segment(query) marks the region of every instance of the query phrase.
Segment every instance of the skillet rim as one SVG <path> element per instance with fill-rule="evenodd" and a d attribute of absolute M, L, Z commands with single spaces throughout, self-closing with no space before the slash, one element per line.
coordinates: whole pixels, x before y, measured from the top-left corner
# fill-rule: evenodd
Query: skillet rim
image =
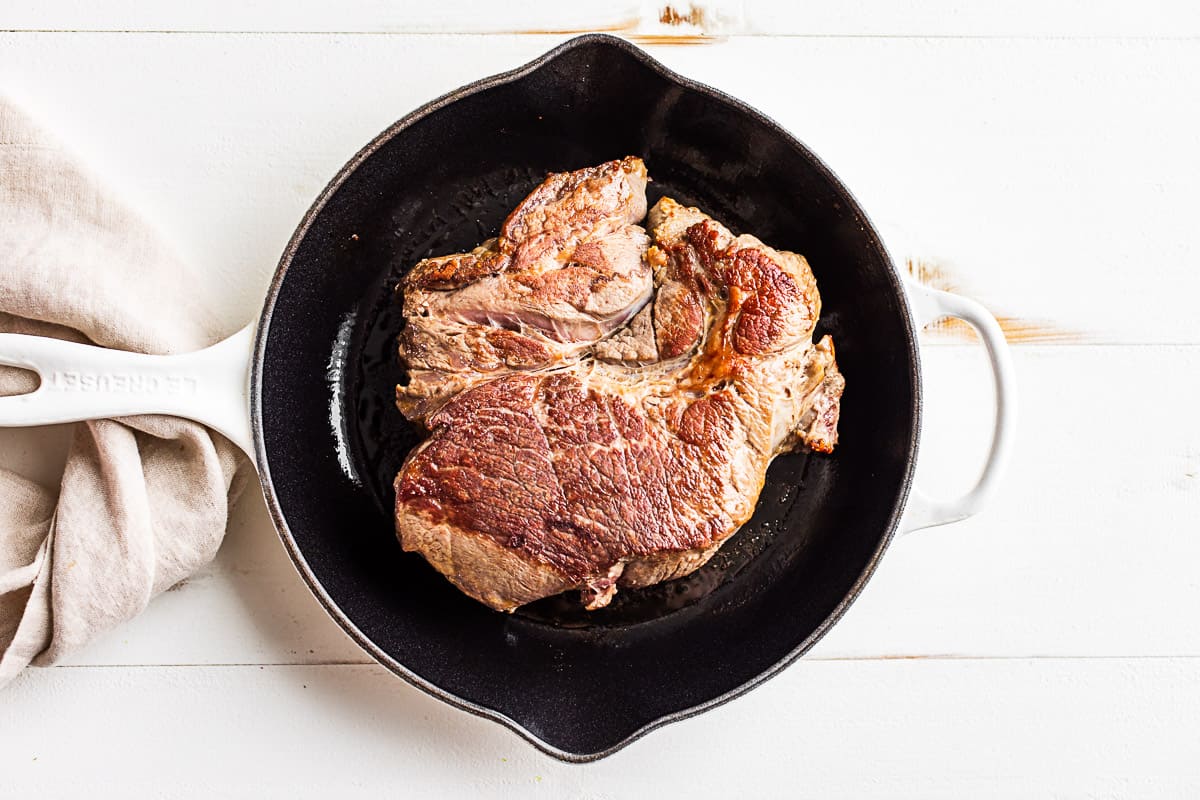
<path fill-rule="evenodd" d="M 424 104 L 396 121 L 359 150 L 334 176 L 310 206 L 283 251 L 270 284 L 256 328 L 249 385 L 254 457 L 261 487 L 272 522 L 294 567 L 325 611 L 357 645 L 388 670 L 420 690 L 452 706 L 503 725 L 547 755 L 568 763 L 587 763 L 607 757 L 658 728 L 695 716 L 739 697 L 779 674 L 813 647 L 841 618 L 861 593 L 896 534 L 911 491 L 920 442 L 923 391 L 918 340 L 908 296 L 896 264 L 871 220 L 848 188 L 822 160 L 782 125 L 738 98 L 673 71 L 628 40 L 608 34 L 590 33 L 566 40 L 536 58 L 516 68 L 471 82 Z M 887 277 L 899 298 L 913 388 L 908 452 L 899 493 L 884 530 L 865 567 L 834 609 L 803 641 L 762 673 L 719 696 L 656 718 L 602 750 L 581 754 L 553 746 L 501 711 L 467 701 L 416 674 L 369 639 L 327 593 L 297 545 L 275 493 L 263 432 L 262 384 L 267 342 L 276 302 L 290 266 L 311 227 L 343 184 L 378 150 L 416 122 L 468 96 L 524 78 L 573 49 L 593 44 L 618 48 L 679 87 L 704 94 L 759 122 L 787 143 L 843 194 L 849 211 L 862 222 L 862 233 L 890 267 Z"/>

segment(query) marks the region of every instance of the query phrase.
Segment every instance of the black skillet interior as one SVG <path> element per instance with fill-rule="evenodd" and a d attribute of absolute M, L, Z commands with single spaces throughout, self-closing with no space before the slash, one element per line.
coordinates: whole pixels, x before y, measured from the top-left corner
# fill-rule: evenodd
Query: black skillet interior
<path fill-rule="evenodd" d="M 300 570 L 339 622 L 381 662 L 441 698 L 503 722 L 558 757 L 580 760 L 608 753 L 645 730 L 728 698 L 765 678 L 810 647 L 858 592 L 892 534 L 911 478 L 919 404 L 915 344 L 898 280 L 872 228 L 847 192 L 819 161 L 775 124 L 730 98 L 671 74 L 631 44 L 604 35 L 575 39 L 525 68 L 467 87 L 410 115 L 363 150 L 317 201 L 285 254 L 267 303 L 256 374 L 256 420 L 261 427 L 260 464 L 269 502 Z M 701 207 L 739 232 L 752 232 L 770 244 L 807 254 L 825 300 L 820 330 L 833 334 L 846 381 L 840 444 L 833 456 L 786 455 L 773 464 L 756 515 L 710 564 L 688 578 L 638 592 L 625 592 L 605 611 L 584 614 L 571 597 L 549 599 L 512 615 L 498 614 L 463 596 L 415 555 L 402 553 L 391 531 L 392 479 L 408 448 L 420 438 L 390 402 L 399 371 L 393 343 L 401 320 L 391 291 L 404 271 L 423 256 L 466 250 L 495 233 L 506 213 L 549 172 L 572 169 L 631 154 L 643 156 L 652 175 L 651 202 L 664 194 Z"/>

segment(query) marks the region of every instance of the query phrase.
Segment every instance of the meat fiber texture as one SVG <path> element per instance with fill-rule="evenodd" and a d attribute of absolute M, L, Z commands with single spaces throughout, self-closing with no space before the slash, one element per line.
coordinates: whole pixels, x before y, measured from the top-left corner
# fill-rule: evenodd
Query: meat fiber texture
<path fill-rule="evenodd" d="M 773 249 L 750 235 L 737 236 L 702 212 L 663 197 L 646 216 L 646 167 L 639 158 L 630 157 L 573 172 L 552 174 L 510 214 L 498 236 L 468 253 L 427 259 L 414 266 L 400 286 L 405 323 L 398 345 L 409 379 L 397 389 L 397 405 L 406 416 L 428 428 L 429 436 L 409 454 L 395 480 L 397 534 L 405 550 L 417 552 L 465 593 L 502 612 L 573 589 L 590 610 L 608 604 L 618 588 L 637 588 L 681 577 L 702 566 L 752 514 L 773 457 L 801 447 L 829 454 L 836 443 L 840 399 L 844 386 L 830 337 L 811 341 L 821 302 L 812 272 L 803 256 Z"/>

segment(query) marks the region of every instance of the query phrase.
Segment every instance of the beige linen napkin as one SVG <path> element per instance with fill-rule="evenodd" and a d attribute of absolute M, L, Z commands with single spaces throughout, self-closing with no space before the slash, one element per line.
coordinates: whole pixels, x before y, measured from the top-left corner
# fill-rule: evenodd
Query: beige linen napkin
<path fill-rule="evenodd" d="M 0 468 L 0 687 L 30 663 L 47 666 L 137 613 L 154 597 L 211 560 L 224 534 L 231 501 L 242 482 L 238 469 L 246 463 L 233 444 L 195 423 L 159 415 L 77 423 L 65 472 L 56 492 Z M 188 352 L 221 339 L 217 313 L 191 288 L 206 278 L 201 270 L 178 261 L 146 224 L 116 201 L 58 145 L 0 97 L 0 331 L 41 334 L 147 353 Z M 0 367 L 0 395 L 31 389 L 28 373 Z"/>

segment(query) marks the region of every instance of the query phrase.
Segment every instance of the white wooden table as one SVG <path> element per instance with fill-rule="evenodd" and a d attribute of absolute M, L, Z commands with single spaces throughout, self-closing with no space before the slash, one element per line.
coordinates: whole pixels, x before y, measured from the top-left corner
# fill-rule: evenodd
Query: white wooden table
<path fill-rule="evenodd" d="M 1200 795 L 1200 316 L 1200 9 L 1195 3 L 1019 2 L 982 9 L 968 3 L 866 0 L 845 4 L 735 2 L 675 7 L 683 24 L 666 25 L 656 3 L 354 2 L 250 8 L 233 0 L 185 4 L 8 0 L 0 5 L 0 87 L 56 132 L 228 289 L 230 332 L 254 316 L 279 253 L 309 202 L 355 149 L 408 110 L 460 84 L 525 62 L 577 30 L 604 28 L 637 38 L 669 66 L 745 99 L 781 121 L 831 163 L 889 236 L 913 246 L 929 278 L 978 298 L 1006 320 L 1021 385 L 1021 422 L 1015 457 L 996 503 L 979 518 L 898 541 L 857 605 L 811 654 L 745 698 L 654 733 L 611 758 L 585 767 L 556 763 L 499 726 L 443 706 L 374 665 L 321 612 L 285 557 L 255 491 L 245 494 L 217 561 L 130 623 L 57 668 L 28 671 L 0 695 L 0 797 L 143 796 L 259 797 L 344 796 L 345 790 L 380 790 L 392 797 L 1127 797 Z M 948 493 L 969 483 L 987 444 L 991 392 L 982 350 L 951 328 L 926 334 L 927 425 L 920 480 Z M 0 461 L 51 484 L 65 448 L 62 429 L 0 433 Z"/>

